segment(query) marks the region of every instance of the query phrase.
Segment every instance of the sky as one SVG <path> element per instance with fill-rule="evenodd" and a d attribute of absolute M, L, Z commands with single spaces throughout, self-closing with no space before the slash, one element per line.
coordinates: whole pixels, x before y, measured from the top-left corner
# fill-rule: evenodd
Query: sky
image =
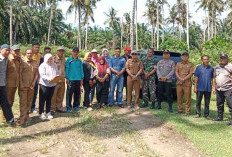
<path fill-rule="evenodd" d="M 97 7 L 94 11 L 94 15 L 95 23 L 90 22 L 90 26 L 98 25 L 99 26 L 104 28 L 105 27 L 104 23 L 106 19 L 106 14 L 105 16 L 104 12 L 108 12 L 111 7 L 115 8 L 118 12 L 118 17 L 122 18 L 124 13 L 127 12 L 131 12 L 132 8 L 132 0 L 102 0 L 99 2 L 97 2 Z M 198 24 L 202 25 L 202 22 L 205 16 L 205 12 L 201 9 L 196 12 L 197 8 L 198 10 L 199 4 L 194 3 L 198 0 L 189 0 L 190 6 L 189 4 L 190 14 L 191 18 L 190 21 L 194 21 Z M 59 3 L 58 8 L 62 9 L 66 19 L 65 18 L 65 23 L 69 24 L 70 23 L 74 28 L 78 24 L 74 22 L 74 13 L 67 15 L 66 14 L 68 8 L 71 2 L 63 1 Z M 143 16 L 146 10 L 146 0 L 137 0 L 138 4 L 138 22 L 141 23 L 146 23 L 148 22 L 146 18 L 146 17 Z M 169 7 L 165 6 L 165 12 L 164 14 L 166 19 L 169 15 L 169 11 L 171 7 Z M 168 0 L 169 5 L 172 6 L 176 3 L 176 0 Z M 226 11 L 222 13 L 221 17 L 224 18 L 228 15 L 228 11 Z"/>

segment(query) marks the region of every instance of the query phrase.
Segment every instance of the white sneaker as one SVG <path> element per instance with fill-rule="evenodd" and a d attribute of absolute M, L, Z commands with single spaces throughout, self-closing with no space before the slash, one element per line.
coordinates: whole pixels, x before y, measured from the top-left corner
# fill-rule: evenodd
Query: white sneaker
<path fill-rule="evenodd" d="M 40 117 L 39 117 L 42 121 L 46 120 L 46 118 L 45 113 L 40 114 Z"/>
<path fill-rule="evenodd" d="M 87 111 L 92 111 L 92 109 L 93 108 L 89 107 L 88 106 Z"/>
<path fill-rule="evenodd" d="M 131 105 L 128 105 L 127 108 L 130 109 L 134 106 Z"/>
<path fill-rule="evenodd" d="M 37 114 L 37 111 L 35 110 L 34 109 L 33 114 Z"/>
<path fill-rule="evenodd" d="M 135 107 L 136 111 L 137 110 L 141 108 L 138 106 Z"/>
<path fill-rule="evenodd" d="M 52 117 L 51 112 L 50 112 L 46 114 L 46 117 L 48 120 L 53 119 L 53 115 Z"/>

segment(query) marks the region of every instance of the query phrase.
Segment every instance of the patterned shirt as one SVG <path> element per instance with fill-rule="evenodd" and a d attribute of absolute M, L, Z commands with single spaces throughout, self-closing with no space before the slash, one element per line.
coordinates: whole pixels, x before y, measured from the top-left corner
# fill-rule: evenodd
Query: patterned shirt
<path fill-rule="evenodd" d="M 2 55 L 0 52 L 0 86 L 6 86 L 6 77 L 7 65 L 8 59 L 3 56 Z"/>
<path fill-rule="evenodd" d="M 147 73 L 149 73 L 155 69 L 157 69 L 157 65 L 158 61 L 157 60 L 153 58 L 149 59 L 147 58 L 143 58 L 142 60 L 144 71 Z M 154 74 L 149 77 L 155 78 L 155 72 Z"/>

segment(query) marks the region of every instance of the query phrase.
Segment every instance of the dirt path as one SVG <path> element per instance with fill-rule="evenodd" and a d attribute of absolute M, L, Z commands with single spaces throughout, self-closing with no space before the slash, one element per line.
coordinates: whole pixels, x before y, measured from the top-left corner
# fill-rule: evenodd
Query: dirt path
<path fill-rule="evenodd" d="M 74 113 L 58 114 L 52 121 L 41 122 L 36 115 L 32 117 L 33 120 L 24 128 L 11 129 L 12 137 L 5 139 L 0 139 L 0 141 L 4 147 L 3 152 L 4 156 L 12 157 L 43 156 L 49 157 L 60 156 L 64 157 L 75 156 L 92 156 L 90 157 L 99 156 L 115 157 L 134 156 L 142 156 L 146 157 L 149 156 L 186 157 L 190 157 L 205 156 L 186 139 L 181 135 L 173 130 L 172 126 L 165 124 L 149 112 L 149 111 L 141 109 L 138 111 L 134 111 L 126 109 L 120 109 L 116 107 L 114 108 L 110 108 L 98 110 L 89 113 L 83 110 L 79 113 Z"/>
<path fill-rule="evenodd" d="M 184 136 L 174 131 L 172 126 L 167 124 L 163 124 L 162 121 L 152 115 L 149 111 L 140 109 L 140 111 L 136 112 L 131 112 L 127 110 L 123 109 L 121 111 L 127 114 L 129 119 L 132 123 L 132 125 L 140 134 L 145 143 L 149 144 L 148 145 L 151 149 L 157 151 L 160 156 L 175 157 L 192 157 L 207 156 L 202 153 L 187 140 Z"/>

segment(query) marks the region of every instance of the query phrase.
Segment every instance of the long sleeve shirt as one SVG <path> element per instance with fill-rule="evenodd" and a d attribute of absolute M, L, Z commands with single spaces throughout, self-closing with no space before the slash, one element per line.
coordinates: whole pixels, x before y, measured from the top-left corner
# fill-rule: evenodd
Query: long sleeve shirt
<path fill-rule="evenodd" d="M 50 67 L 45 64 L 41 64 L 39 67 L 39 78 L 40 76 L 39 80 L 39 84 L 40 84 L 47 87 L 52 87 L 56 86 L 56 82 L 55 84 L 50 84 L 49 82 L 52 78 L 49 77 L 50 73 L 51 72 L 47 69 L 50 68 Z M 56 74 L 57 77 L 59 75 L 59 71 L 57 66 L 54 62 L 55 66 Z"/>
<path fill-rule="evenodd" d="M 1 53 L 0 56 L 0 86 L 6 86 L 6 75 L 7 67 L 8 59 L 3 56 L 2 55 Z"/>
<path fill-rule="evenodd" d="M 83 80 L 84 76 L 83 68 L 83 64 L 81 60 L 82 59 L 77 58 L 77 59 L 72 58 L 74 57 L 69 57 L 66 61 L 65 75 L 66 79 L 70 80 L 71 81 L 79 81 Z"/>

